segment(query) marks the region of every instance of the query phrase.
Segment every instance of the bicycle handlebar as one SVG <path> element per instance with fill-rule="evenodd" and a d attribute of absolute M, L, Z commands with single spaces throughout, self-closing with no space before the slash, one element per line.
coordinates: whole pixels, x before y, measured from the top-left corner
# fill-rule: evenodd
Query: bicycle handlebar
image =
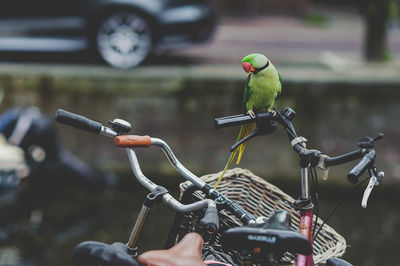
<path fill-rule="evenodd" d="M 328 166 L 333 166 L 343 164 L 360 158 L 364 155 L 364 151 L 362 149 L 358 149 L 358 150 L 353 151 L 345 154 L 334 157 L 329 157 L 325 158 L 325 165 Z"/>
<path fill-rule="evenodd" d="M 144 186 L 152 192 L 156 189 L 157 185 L 150 180 L 142 173 L 135 153 L 132 147 L 138 147 L 149 146 L 152 144 L 160 145 L 159 140 L 148 136 L 137 136 L 133 135 L 117 136 L 117 132 L 110 128 L 104 126 L 100 123 L 79 115 L 60 109 L 58 109 L 55 116 L 55 121 L 79 129 L 88 131 L 92 133 L 101 134 L 111 137 L 114 137 L 115 146 L 127 148 L 127 153 L 131 167 L 138 181 Z M 186 208 L 172 197 L 165 196 L 165 202 L 178 211 L 184 211 L 188 208 Z M 196 184 L 201 188 L 206 185 L 203 180 L 193 178 L 194 174 L 189 180 Z M 202 207 L 206 207 L 208 205 L 203 203 Z"/>
<path fill-rule="evenodd" d="M 151 192 L 155 191 L 159 186 L 145 176 L 142 172 L 133 147 L 147 147 L 151 145 L 159 146 L 164 152 L 170 162 L 179 173 L 180 173 L 188 180 L 204 191 L 210 192 L 210 187 L 204 181 L 200 179 L 183 166 L 177 159 L 170 148 L 163 140 L 156 138 L 152 138 L 148 136 L 126 135 L 119 136 L 118 132 L 113 129 L 104 126 L 100 123 L 79 115 L 59 109 L 56 113 L 55 118 L 57 122 L 93 133 L 100 134 L 114 138 L 114 144 L 118 147 L 126 148 L 127 153 L 132 170 L 137 180 Z M 179 212 L 188 212 L 207 207 L 204 218 L 200 221 L 208 233 L 212 233 L 218 230 L 219 226 L 218 210 L 214 201 L 210 199 L 206 199 L 190 204 L 182 204 L 167 192 L 162 197 L 162 201 L 174 209 Z"/>
<path fill-rule="evenodd" d="M 306 159 L 308 163 L 303 165 L 316 166 L 323 155 L 324 157 L 324 162 L 325 166 L 331 166 L 343 164 L 360 158 L 362 159 L 349 173 L 347 177 L 350 182 L 354 184 L 358 182 L 359 178 L 374 160 L 375 158 L 375 152 L 372 148 L 368 149 L 360 149 L 335 157 L 331 157 L 324 155 L 319 150 L 309 150 L 304 147 L 301 142 L 295 143 L 297 144 L 292 145 L 294 150 L 299 154 L 301 159 Z M 243 124 L 261 121 L 272 121 L 281 124 L 288 133 L 289 140 L 291 141 L 298 137 L 291 122 L 294 117 L 294 111 L 288 108 L 286 108 L 281 114 L 278 110 L 276 115 L 271 112 L 265 112 L 257 113 L 254 118 L 247 114 L 229 116 L 215 119 L 215 124 L 216 128 L 220 128 L 241 125 Z"/>

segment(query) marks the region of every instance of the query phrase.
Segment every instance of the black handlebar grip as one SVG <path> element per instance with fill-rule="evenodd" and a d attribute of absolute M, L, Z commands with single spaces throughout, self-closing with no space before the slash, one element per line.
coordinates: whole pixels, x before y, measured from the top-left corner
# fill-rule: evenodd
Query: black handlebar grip
<path fill-rule="evenodd" d="M 96 122 L 87 118 L 67 111 L 60 109 L 58 109 L 55 115 L 55 121 L 60 123 L 74 127 L 83 130 L 93 133 L 99 134 L 101 132 L 102 124 L 98 122 Z"/>
<path fill-rule="evenodd" d="M 230 116 L 215 119 L 215 127 L 218 128 L 233 126 L 246 124 L 250 123 L 255 122 L 260 119 L 268 119 L 273 120 L 275 115 L 271 112 L 265 111 L 267 112 L 263 112 L 257 113 L 255 118 L 251 117 L 249 114 L 245 114 Z"/>
<path fill-rule="evenodd" d="M 204 217 L 200 221 L 205 231 L 210 234 L 213 234 L 217 232 L 219 228 L 219 216 L 218 209 L 214 206 L 210 206 L 206 209 Z"/>
<path fill-rule="evenodd" d="M 359 180 L 360 176 L 363 174 L 370 164 L 375 158 L 376 153 L 375 152 L 372 148 L 367 154 L 365 154 L 361 161 L 351 170 L 347 176 L 348 179 L 351 183 L 356 184 Z"/>
<path fill-rule="evenodd" d="M 227 116 L 229 117 L 216 118 L 215 121 L 215 126 L 217 129 L 220 128 L 232 126 L 240 125 L 254 121 L 254 120 L 251 116 L 246 114 L 241 114 L 243 115 Z"/>

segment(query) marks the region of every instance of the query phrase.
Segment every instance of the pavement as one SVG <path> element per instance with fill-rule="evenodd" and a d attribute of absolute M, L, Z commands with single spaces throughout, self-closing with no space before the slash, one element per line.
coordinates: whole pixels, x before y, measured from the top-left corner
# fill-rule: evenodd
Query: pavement
<path fill-rule="evenodd" d="M 274 62 L 281 64 L 316 64 L 325 63 L 327 53 L 330 53 L 341 61 L 350 63 L 355 62 L 361 63 L 363 59 L 364 22 L 362 17 L 357 10 L 350 10 L 315 9 L 310 12 L 326 17 L 326 23 L 319 25 L 311 25 L 299 17 L 281 16 L 274 16 L 256 17 L 251 19 L 243 18 L 222 18 L 214 42 L 208 46 L 188 49 L 172 53 L 202 58 L 204 62 L 223 63 L 237 63 L 242 56 L 255 51 L 265 54 Z M 400 52 L 400 32 L 399 27 L 390 26 L 388 42 L 389 48 L 394 55 L 394 60 L 398 60 L 396 55 Z"/>
<path fill-rule="evenodd" d="M 286 81 L 293 82 L 335 82 L 340 81 L 361 83 L 366 82 L 393 83 L 400 84 L 400 60 L 398 56 L 400 52 L 400 28 L 392 26 L 389 30 L 388 44 L 392 53 L 392 61 L 387 63 L 365 63 L 362 54 L 364 25 L 362 18 L 356 10 L 335 10 L 322 8 L 311 11 L 326 16 L 327 22 L 322 25 L 312 25 L 305 23 L 302 18 L 287 16 L 266 16 L 249 18 L 222 18 L 213 41 L 208 44 L 173 50 L 166 54 L 154 55 L 144 64 L 136 69 L 126 70 L 113 69 L 101 63 L 85 59 L 83 54 L 18 54 L 0 54 L 0 75 L 12 75 L 16 76 L 25 75 L 48 75 L 66 77 L 84 77 L 145 78 L 151 79 L 155 78 L 200 79 L 238 79 L 243 80 L 243 73 L 240 63 L 244 55 L 254 52 L 263 53 L 272 61 Z"/>

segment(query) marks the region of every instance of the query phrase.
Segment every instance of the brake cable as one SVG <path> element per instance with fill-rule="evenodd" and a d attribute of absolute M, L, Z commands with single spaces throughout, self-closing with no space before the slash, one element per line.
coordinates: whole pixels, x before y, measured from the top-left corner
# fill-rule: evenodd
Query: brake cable
<path fill-rule="evenodd" d="M 347 196 L 340 201 L 339 202 L 332 210 L 329 214 L 323 221 L 321 225 L 318 230 L 313 239 L 314 241 L 317 239 L 318 235 L 320 232 L 322 228 L 326 223 L 328 220 L 342 204 L 347 200 L 348 200 L 348 196 L 353 193 L 358 189 L 360 188 L 360 186 L 368 180 L 369 180 L 369 176 L 362 181 L 354 188 L 347 194 Z"/>

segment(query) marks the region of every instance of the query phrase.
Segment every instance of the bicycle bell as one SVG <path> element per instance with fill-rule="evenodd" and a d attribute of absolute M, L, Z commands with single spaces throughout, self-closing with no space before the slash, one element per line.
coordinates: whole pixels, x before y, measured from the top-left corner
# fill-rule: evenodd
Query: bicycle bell
<path fill-rule="evenodd" d="M 118 132 L 118 135 L 120 135 L 123 133 L 128 133 L 131 129 L 131 124 L 128 122 L 124 120 L 120 119 L 115 119 L 112 121 L 108 121 L 107 123 L 112 126 L 113 129 Z"/>

